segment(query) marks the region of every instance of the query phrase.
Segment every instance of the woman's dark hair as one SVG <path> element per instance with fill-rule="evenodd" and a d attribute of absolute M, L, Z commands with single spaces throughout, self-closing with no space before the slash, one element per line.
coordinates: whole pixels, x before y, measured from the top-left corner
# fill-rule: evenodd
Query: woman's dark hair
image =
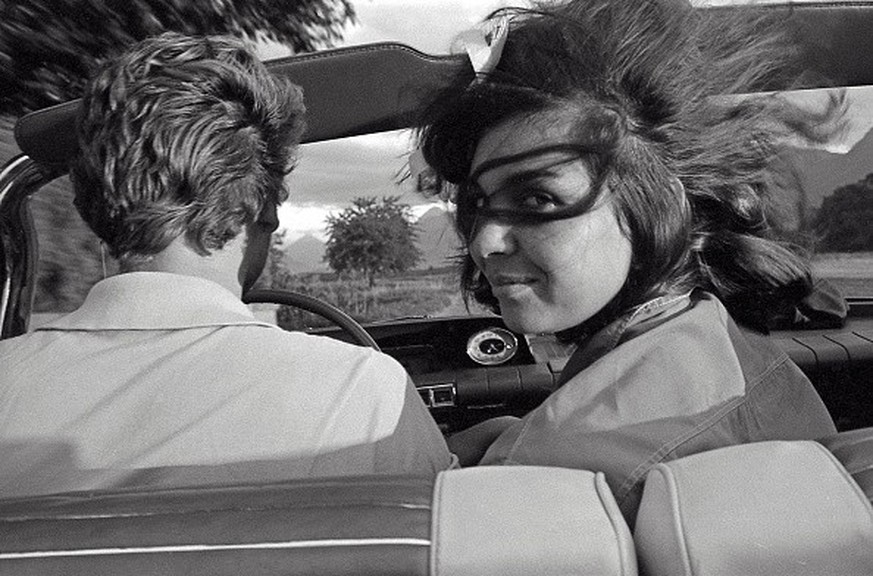
<path fill-rule="evenodd" d="M 775 85 L 785 86 L 798 71 L 794 48 L 774 20 L 761 12 L 692 9 L 684 0 L 577 0 L 527 9 L 506 9 L 495 12 L 490 18 L 510 18 L 510 30 L 497 68 L 471 83 L 469 73 L 460 73 L 453 85 L 433 98 L 420 119 L 419 139 L 425 158 L 441 179 L 462 195 L 477 144 L 487 131 L 508 120 L 518 121 L 544 113 L 571 119 L 570 138 L 592 152 L 583 159 L 614 203 L 622 227 L 633 245 L 630 275 L 617 298 L 590 322 L 600 324 L 656 296 L 702 288 L 718 295 L 739 321 L 764 330 L 772 317 L 807 296 L 812 286 L 808 265 L 792 247 L 775 240 L 772 198 L 778 176 L 777 159 L 788 138 L 819 142 L 826 138 L 828 122 L 841 108 L 840 97 L 833 98 L 826 110 L 813 114 L 766 90 Z M 461 284 L 465 294 L 497 310 L 497 301 L 467 252 L 463 256 Z M 458 214 L 459 233 L 469 241 L 471 219 Z"/>
<path fill-rule="evenodd" d="M 301 89 L 271 74 L 242 41 L 228 37 L 192 37 L 167 32 L 139 43 L 103 66 L 86 90 L 77 124 L 79 148 L 70 168 L 76 205 L 84 220 L 118 258 L 146 257 L 162 251 L 176 238 L 182 236 L 203 255 L 218 249 L 258 217 L 265 203 L 279 204 L 288 196 L 283 180 L 293 166 L 296 149 L 304 128 L 304 110 Z"/>

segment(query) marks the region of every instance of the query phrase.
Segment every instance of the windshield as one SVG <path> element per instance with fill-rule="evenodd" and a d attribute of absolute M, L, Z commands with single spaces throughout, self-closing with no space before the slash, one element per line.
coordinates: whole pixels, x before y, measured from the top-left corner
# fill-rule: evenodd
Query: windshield
<path fill-rule="evenodd" d="M 279 208 L 280 225 L 260 286 L 297 290 L 330 301 L 365 323 L 412 316 L 444 316 L 468 313 L 460 297 L 455 264 L 460 245 L 452 226 L 450 205 L 420 193 L 421 180 L 407 176 L 412 143 L 410 133 L 402 131 L 303 145 L 298 166 L 288 179 L 290 198 Z M 796 147 L 787 160 L 799 167 L 798 181 L 787 183 L 777 200 L 783 233 L 811 253 L 814 273 L 833 282 L 848 297 L 873 298 L 873 235 L 868 224 L 873 216 L 873 135 L 873 87 L 849 89 L 848 127 L 831 142 L 818 148 Z M 36 195 L 32 202 L 40 240 L 40 264 L 33 327 L 58 314 L 71 311 L 80 304 L 91 285 L 114 270 L 114 263 L 101 256 L 99 244 L 70 208 L 69 182 L 65 177 L 51 184 L 49 192 Z M 356 199 L 371 199 L 378 206 L 387 197 L 398 206 L 413 229 L 415 257 L 410 265 L 387 267 L 375 274 L 338 274 L 327 255 L 331 221 L 350 209 Z M 404 42 L 427 52 L 442 53 L 450 50 L 455 34 L 505 2 L 446 3 L 442 8 L 382 0 L 358 5 L 359 23 L 345 35 L 347 45 L 389 39 Z M 294 328 L 322 325 L 321 320 L 294 311 L 279 311 L 280 324 Z M 257 312 L 267 319 L 277 318 L 275 307 L 256 305 Z M 283 48 L 266 44 L 261 48 L 265 57 L 282 55 Z M 823 91 L 796 93 L 797 98 L 822 101 Z M 424 12 L 436 10 L 444 17 L 430 18 Z M 433 23 L 424 34 L 420 23 Z"/>
<path fill-rule="evenodd" d="M 400 181 L 411 146 L 409 133 L 399 132 L 305 145 L 299 169 L 291 179 L 292 198 L 282 208 L 285 260 L 288 270 L 295 278 L 292 287 L 328 298 L 335 294 L 336 304 L 379 320 L 410 314 L 444 315 L 466 312 L 458 299 L 452 262 L 461 247 L 451 225 L 451 205 L 434 201 L 418 192 L 412 178 Z M 818 147 L 793 147 L 786 160 L 797 168 L 798 179 L 784 182 L 778 198 L 779 228 L 787 239 L 810 251 L 815 276 L 830 280 L 848 297 L 873 297 L 873 234 L 868 230 L 873 211 L 873 101 L 873 87 L 848 90 L 847 127 L 837 133 L 831 141 Z M 410 205 L 418 230 L 422 261 L 408 273 L 378 280 L 374 290 L 381 295 L 398 289 L 397 301 L 410 302 L 411 293 L 420 294 L 423 301 L 415 302 L 415 310 L 387 309 L 378 314 L 380 296 L 368 292 L 364 280 L 356 297 L 346 296 L 339 286 L 330 289 L 330 268 L 324 257 L 328 236 L 325 218 L 340 211 L 355 196 L 393 196 Z M 796 92 L 790 96 L 818 107 L 828 98 L 827 90 Z M 308 283 L 321 284 L 317 289 Z"/>

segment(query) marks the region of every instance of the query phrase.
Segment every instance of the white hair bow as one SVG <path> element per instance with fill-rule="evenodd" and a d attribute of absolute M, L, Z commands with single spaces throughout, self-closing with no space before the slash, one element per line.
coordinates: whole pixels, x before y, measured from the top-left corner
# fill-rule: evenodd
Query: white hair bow
<path fill-rule="evenodd" d="M 502 53 L 509 30 L 509 19 L 505 17 L 490 20 L 478 27 L 464 31 L 457 38 L 467 53 L 476 76 L 476 81 L 480 80 L 495 69 L 501 57 Z"/>

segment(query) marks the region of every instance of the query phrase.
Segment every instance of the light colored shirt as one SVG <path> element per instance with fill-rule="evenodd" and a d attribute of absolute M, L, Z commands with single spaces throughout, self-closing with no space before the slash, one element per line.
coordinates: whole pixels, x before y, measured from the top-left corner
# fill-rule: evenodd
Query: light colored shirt
<path fill-rule="evenodd" d="M 562 370 L 560 386 L 542 404 L 500 435 L 484 455 L 481 464 L 549 465 L 603 471 L 626 518 L 632 527 L 646 474 L 656 463 L 732 444 L 777 439 L 812 439 L 836 432 L 833 422 L 811 383 L 786 354 L 760 335 L 739 329 L 720 302 L 714 296 L 699 291 L 689 295 L 653 300 L 584 341 Z"/>
<path fill-rule="evenodd" d="M 283 329 L 258 321 L 235 295 L 216 284 L 196 277 L 139 271 L 115 276 L 94 285 L 80 309 L 32 332 L 0 343 L 0 496 L 43 493 L 131 485 L 203 484 L 355 474 L 435 473 L 450 466 L 453 460 L 439 431 L 403 368 L 394 359 L 371 349 Z"/>

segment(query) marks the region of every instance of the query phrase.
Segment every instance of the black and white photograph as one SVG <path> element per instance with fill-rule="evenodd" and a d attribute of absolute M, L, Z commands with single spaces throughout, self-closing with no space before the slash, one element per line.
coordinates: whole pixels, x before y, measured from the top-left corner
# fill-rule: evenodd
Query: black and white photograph
<path fill-rule="evenodd" d="M 0 0 L 0 575 L 459 576 L 872 576 L 873 554 L 873 0 Z"/>

